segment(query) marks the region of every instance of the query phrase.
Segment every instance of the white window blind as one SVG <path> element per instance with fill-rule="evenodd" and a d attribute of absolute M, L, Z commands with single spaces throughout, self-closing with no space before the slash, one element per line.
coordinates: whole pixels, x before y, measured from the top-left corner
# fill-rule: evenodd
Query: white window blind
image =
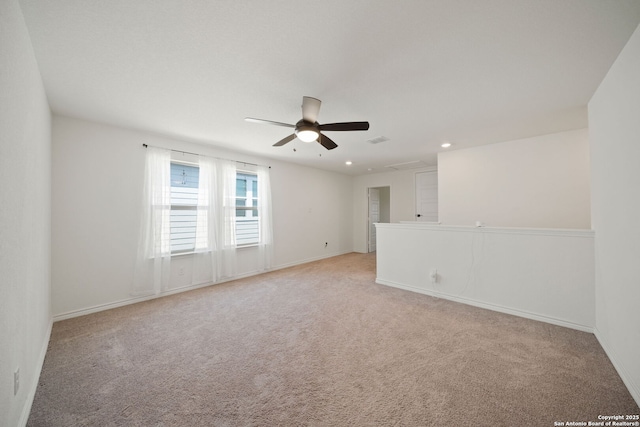
<path fill-rule="evenodd" d="M 196 239 L 196 223 L 198 198 L 199 168 L 195 166 L 178 163 L 171 163 L 171 201 L 170 230 L 171 236 L 170 241 L 172 253 L 194 252 Z"/>
<path fill-rule="evenodd" d="M 238 246 L 257 244 L 259 243 L 259 226 L 258 205 L 259 201 L 258 196 L 258 179 L 256 174 L 242 172 L 238 172 L 236 176 L 236 240 Z"/>

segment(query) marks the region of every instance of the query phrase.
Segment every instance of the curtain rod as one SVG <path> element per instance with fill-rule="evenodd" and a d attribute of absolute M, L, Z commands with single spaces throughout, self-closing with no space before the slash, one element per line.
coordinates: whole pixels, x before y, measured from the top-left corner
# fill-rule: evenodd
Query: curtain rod
<path fill-rule="evenodd" d="M 234 162 L 246 165 L 257 166 L 265 166 L 267 165 L 260 165 L 258 164 L 241 161 L 230 159 L 221 158 L 195 153 L 186 151 L 171 149 L 167 149 L 173 152 L 179 153 L 188 154 L 199 156 L 210 157 L 221 160 L 235 161 Z M 143 142 L 142 146 L 146 148 L 151 146 Z M 161 148 L 165 149 L 167 148 L 161 147 L 153 146 L 151 147 L 157 148 Z M 271 166 L 267 166 L 270 170 Z"/>

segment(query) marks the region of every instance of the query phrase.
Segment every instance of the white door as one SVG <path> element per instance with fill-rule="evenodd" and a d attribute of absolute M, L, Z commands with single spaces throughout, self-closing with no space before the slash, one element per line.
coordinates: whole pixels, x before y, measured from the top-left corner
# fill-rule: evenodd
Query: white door
<path fill-rule="evenodd" d="M 432 171 L 430 172 L 424 172 L 416 173 L 416 183 L 415 187 L 416 193 L 416 221 L 434 222 L 438 222 L 438 188 L 437 171 Z"/>
<path fill-rule="evenodd" d="M 380 222 L 380 199 L 379 190 L 375 188 L 368 188 L 368 251 L 372 252 L 376 251 L 376 229 L 374 223 Z"/>

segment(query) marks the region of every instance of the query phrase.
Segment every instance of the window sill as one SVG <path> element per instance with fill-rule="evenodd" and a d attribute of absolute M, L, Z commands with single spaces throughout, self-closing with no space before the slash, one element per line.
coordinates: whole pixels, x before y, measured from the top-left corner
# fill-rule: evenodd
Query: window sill
<path fill-rule="evenodd" d="M 179 257 L 192 255 L 197 254 L 202 254 L 211 252 L 209 251 L 200 251 L 198 252 L 193 251 L 189 252 L 184 252 L 171 254 L 171 257 Z M 234 248 L 237 249 L 241 249 L 258 247 L 260 245 L 257 243 L 254 244 L 238 245 Z"/>
<path fill-rule="evenodd" d="M 184 256 L 193 255 L 197 253 L 204 253 L 202 252 L 195 252 L 191 251 L 193 252 L 184 252 L 172 254 L 171 255 L 172 258 L 176 257 L 180 257 Z"/>

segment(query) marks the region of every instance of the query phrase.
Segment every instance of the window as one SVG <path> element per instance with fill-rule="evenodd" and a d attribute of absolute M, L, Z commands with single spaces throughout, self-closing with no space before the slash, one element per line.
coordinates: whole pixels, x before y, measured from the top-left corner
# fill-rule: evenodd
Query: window
<path fill-rule="evenodd" d="M 184 153 L 180 160 L 172 160 L 171 150 L 158 147 L 147 146 L 139 244 L 132 290 L 135 295 L 158 294 L 171 286 L 171 255 L 198 253 L 193 259 L 196 280 L 216 282 L 236 276 L 237 247 L 255 245 L 255 267 L 261 271 L 270 269 L 273 262 L 273 243 L 270 201 L 270 175 L 267 166 L 255 165 L 255 172 L 238 171 L 236 161 Z"/>
<path fill-rule="evenodd" d="M 258 182 L 256 174 L 245 172 L 238 172 L 236 175 L 236 241 L 238 246 L 257 244 L 259 243 L 258 192 Z"/>
<path fill-rule="evenodd" d="M 198 166 L 181 163 L 171 162 L 171 188 L 170 241 L 172 254 L 188 253 L 195 251 L 198 204 L 199 170 Z M 237 172 L 236 177 L 236 246 L 259 244 L 258 191 L 258 184 L 257 175 L 249 172 Z"/>
<path fill-rule="evenodd" d="M 171 254 L 190 252 L 195 251 L 196 234 L 199 174 L 199 168 L 196 166 L 171 162 L 171 187 L 170 238 Z"/>

